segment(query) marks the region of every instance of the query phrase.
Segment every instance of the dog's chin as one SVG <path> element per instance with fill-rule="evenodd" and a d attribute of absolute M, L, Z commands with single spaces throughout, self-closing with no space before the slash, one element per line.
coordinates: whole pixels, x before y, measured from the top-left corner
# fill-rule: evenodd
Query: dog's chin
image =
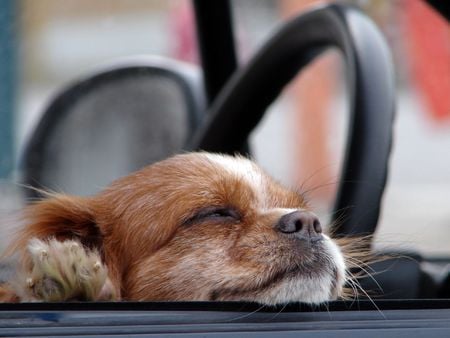
<path fill-rule="evenodd" d="M 255 302 L 267 305 L 279 305 L 293 302 L 297 302 L 313 304 L 319 304 L 337 299 L 341 295 L 345 280 L 345 263 L 339 248 L 328 237 L 321 245 L 322 250 L 318 255 L 313 267 L 306 264 L 295 263 L 294 267 L 281 269 L 275 273 L 271 273 L 270 276 L 253 288 L 247 289 L 240 288 L 216 290 L 211 293 L 211 300 L 230 301 L 244 301 Z"/>

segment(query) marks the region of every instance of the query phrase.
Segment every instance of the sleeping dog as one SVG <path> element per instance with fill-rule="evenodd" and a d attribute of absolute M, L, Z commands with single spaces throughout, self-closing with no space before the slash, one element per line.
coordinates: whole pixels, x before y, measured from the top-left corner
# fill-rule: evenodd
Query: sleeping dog
<path fill-rule="evenodd" d="M 253 162 L 245 158 L 206 153 L 189 153 L 172 157 L 117 180 L 102 192 L 91 197 L 80 197 L 52 194 L 24 209 L 25 226 L 6 253 L 20 256 L 20 266 L 16 277 L 0 288 L 0 298 L 4 301 L 71 301 L 75 300 L 178 301 L 239 300 L 272 305 L 291 302 L 321 303 L 341 297 L 347 277 L 346 261 L 337 243 L 325 234 L 319 219 L 311 210 L 302 194 L 284 187 L 266 174 Z"/>

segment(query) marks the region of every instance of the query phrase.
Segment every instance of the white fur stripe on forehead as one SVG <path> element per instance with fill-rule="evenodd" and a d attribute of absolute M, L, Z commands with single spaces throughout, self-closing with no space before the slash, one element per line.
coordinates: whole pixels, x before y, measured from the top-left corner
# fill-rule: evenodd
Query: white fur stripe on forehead
<path fill-rule="evenodd" d="M 275 208 L 272 210 L 271 211 L 279 213 L 280 215 L 284 215 L 298 211 L 305 211 L 305 209 L 293 208 Z M 312 214 L 314 213 L 308 212 Z"/>
<path fill-rule="evenodd" d="M 261 176 L 261 173 L 258 167 L 251 161 L 244 157 L 240 156 L 233 157 L 233 156 L 219 154 L 205 153 L 204 154 L 208 159 L 224 168 L 229 172 L 242 176 L 250 175 L 253 176 Z"/>
<path fill-rule="evenodd" d="M 249 160 L 244 157 L 239 156 L 235 157 L 227 155 L 204 153 L 204 155 L 211 161 L 219 165 L 223 168 L 229 173 L 238 177 L 245 180 L 249 186 L 253 188 L 257 192 L 260 197 L 261 201 L 265 201 L 265 195 L 266 191 L 265 187 L 266 183 L 265 177 L 259 167 Z"/>

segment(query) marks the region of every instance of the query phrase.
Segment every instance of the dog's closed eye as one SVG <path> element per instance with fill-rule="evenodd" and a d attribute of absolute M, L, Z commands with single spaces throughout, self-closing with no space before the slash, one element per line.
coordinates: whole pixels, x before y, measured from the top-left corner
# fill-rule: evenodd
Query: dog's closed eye
<path fill-rule="evenodd" d="M 239 212 L 235 209 L 231 207 L 221 206 L 209 206 L 211 207 L 206 207 L 199 210 L 191 217 L 186 221 L 185 220 L 184 225 L 191 225 L 197 223 L 208 221 L 217 221 L 224 222 L 222 221 L 235 222 L 240 222 L 241 216 Z"/>

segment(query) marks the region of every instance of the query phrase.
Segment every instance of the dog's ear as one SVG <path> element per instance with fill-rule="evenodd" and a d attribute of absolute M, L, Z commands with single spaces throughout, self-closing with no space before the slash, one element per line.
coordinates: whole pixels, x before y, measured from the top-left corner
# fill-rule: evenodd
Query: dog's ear
<path fill-rule="evenodd" d="M 74 239 L 78 241 L 85 247 L 101 251 L 102 245 L 102 236 L 100 230 L 95 221 L 95 213 L 91 204 L 88 198 L 54 194 L 49 198 L 37 202 L 25 208 L 23 216 L 24 226 L 8 251 L 13 252 L 26 248 L 30 239 L 35 238 L 43 240 L 53 238 L 61 241 Z"/>

